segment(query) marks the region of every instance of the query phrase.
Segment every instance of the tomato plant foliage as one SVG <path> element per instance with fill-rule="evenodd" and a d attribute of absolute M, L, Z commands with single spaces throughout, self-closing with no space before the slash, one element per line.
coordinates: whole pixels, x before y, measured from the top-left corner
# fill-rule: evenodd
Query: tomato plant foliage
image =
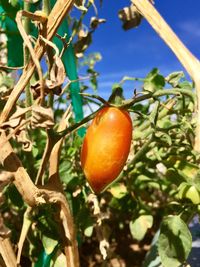
<path fill-rule="evenodd" d="M 45 41 L 48 48 L 41 62 L 42 75 L 45 82 L 43 90 L 40 81 L 38 68 L 33 74 L 17 102 L 13 106 L 8 118 L 0 126 L 13 148 L 13 154 L 17 155 L 32 181 L 39 189 L 43 188 L 64 194 L 71 211 L 75 228 L 81 266 L 103 266 L 106 257 L 106 266 L 117 266 L 122 263 L 126 266 L 142 266 L 147 251 L 151 252 L 151 244 L 156 232 L 160 234 L 156 243 L 156 254 L 164 267 L 185 265 L 192 246 L 192 238 L 188 226 L 193 217 L 199 214 L 200 196 L 200 171 L 199 167 L 200 155 L 194 149 L 197 98 L 192 83 L 186 79 L 183 72 L 174 72 L 165 77 L 155 68 L 147 73 L 145 77 L 125 77 L 120 81 L 113 81 L 113 90 L 109 87 L 107 93 L 113 98 L 116 88 L 122 90 L 127 80 L 132 81 L 133 87 L 137 87 L 131 99 L 120 99 L 120 103 L 115 104 L 101 98 L 101 90 L 98 86 L 98 61 L 102 58 L 99 53 L 87 54 L 87 48 L 92 42 L 93 34 L 106 20 L 98 18 L 91 19 L 90 26 L 86 24 L 84 17 L 89 9 L 93 8 L 93 1 L 75 1 L 76 17 L 68 15 L 64 22 L 69 28 L 66 32 L 71 34 L 71 38 L 57 34 L 57 41 Z M 15 170 L 10 171 L 3 160 L 0 172 L 1 236 L 2 240 L 9 238 L 13 246 L 21 250 L 20 260 L 22 266 L 64 266 L 66 259 L 65 241 L 66 229 L 58 206 L 45 200 L 40 195 L 37 200 L 41 204 L 29 207 L 17 183 L 13 183 Z M 55 1 L 31 1 L 26 5 L 24 1 L 0 1 L 1 40 L 0 53 L 1 62 L 0 85 L 0 110 L 4 111 L 6 103 L 15 89 L 15 85 L 25 70 L 12 70 L 6 66 L 20 66 L 32 60 L 29 51 L 22 49 L 22 37 L 15 21 L 16 13 L 23 9 L 33 12 L 48 4 L 50 12 Z M 103 125 L 97 135 L 94 130 L 97 124 L 103 123 L 104 116 L 98 115 L 107 110 L 114 110 L 124 116 L 128 124 L 124 125 L 123 119 L 114 123 L 110 121 Z M 37 27 L 29 18 L 23 25 L 34 40 L 39 34 Z M 108 169 L 107 164 L 113 155 L 119 166 L 116 172 L 112 169 Z M 19 54 L 13 53 L 16 45 L 14 37 L 19 39 Z M 79 67 L 85 70 L 85 77 L 78 78 Z M 85 128 L 88 129 L 87 144 L 83 145 Z M 91 150 L 89 168 L 84 158 Z M 16 35 L 11 35 L 10 23 L 14 23 L 13 30 Z M 63 67 L 67 74 L 64 82 L 62 79 Z M 94 198 L 90 186 L 99 194 Z M 41 91 L 44 90 L 44 98 L 41 102 Z M 123 127 L 128 127 L 128 131 L 123 132 Z M 113 130 L 117 132 L 117 137 L 112 134 Z M 2 254 L 0 265 L 5 259 Z M 3 152 L 4 141 L 0 148 Z M 101 181 L 103 172 L 105 181 Z M 96 187 L 97 179 L 101 183 Z M 59 55 L 62 61 L 55 57 Z M 88 94 L 92 89 L 94 94 Z M 57 52 L 55 45 L 59 47 Z"/>

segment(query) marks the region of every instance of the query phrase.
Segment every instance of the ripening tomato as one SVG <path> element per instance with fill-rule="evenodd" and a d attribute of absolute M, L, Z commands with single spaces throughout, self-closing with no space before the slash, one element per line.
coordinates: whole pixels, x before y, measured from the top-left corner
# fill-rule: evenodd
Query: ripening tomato
<path fill-rule="evenodd" d="M 99 193 L 109 184 L 114 180 L 115 180 L 122 170 L 125 164 L 130 150 L 132 135 L 132 122 L 129 113 L 126 111 L 118 108 L 112 107 L 104 107 L 99 111 L 94 119 L 88 129 L 85 137 L 83 143 L 81 154 L 81 164 L 86 177 L 91 187 L 95 193 Z"/>

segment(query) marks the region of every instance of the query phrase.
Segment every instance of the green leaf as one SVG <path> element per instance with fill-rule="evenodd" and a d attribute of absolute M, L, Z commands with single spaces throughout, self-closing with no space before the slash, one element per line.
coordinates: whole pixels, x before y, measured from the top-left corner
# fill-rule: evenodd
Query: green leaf
<path fill-rule="evenodd" d="M 11 18 L 14 20 L 15 20 L 16 14 L 19 9 L 20 9 L 21 5 L 21 1 L 13 0 L 7 1 L 9 0 L 5 1 L 6 0 L 0 0 L 0 13 L 4 13 L 5 12 L 6 14 L 6 18 L 10 17 Z M 1 21 L 1 16 L 0 19 Z"/>
<path fill-rule="evenodd" d="M 39 151 L 38 146 L 37 148 L 34 144 L 32 148 L 33 157 L 36 158 L 39 153 Z"/>
<path fill-rule="evenodd" d="M 199 204 L 200 204 L 200 194 L 197 187 L 194 185 L 189 184 L 185 182 L 183 182 L 183 184 L 182 182 L 178 188 L 178 197 L 181 199 L 185 199 L 183 198 L 189 199 L 192 203 L 196 205 Z"/>
<path fill-rule="evenodd" d="M 10 92 L 14 86 L 14 80 L 13 78 L 8 76 L 7 74 L 3 73 L 1 73 L 0 76 L 0 96 L 2 97 L 7 96 L 11 93 Z"/>
<path fill-rule="evenodd" d="M 0 73 L 0 87 L 5 86 L 8 88 L 12 88 L 14 85 L 14 80 L 13 78 L 3 74 L 4 73 Z"/>
<path fill-rule="evenodd" d="M 191 234 L 187 226 L 183 220 L 178 216 L 170 216 L 163 221 L 158 242 L 158 251 L 161 258 L 162 263 L 164 267 L 178 267 L 185 262 L 190 252 L 192 245 L 192 239 Z"/>
<path fill-rule="evenodd" d="M 121 104 L 123 99 L 124 99 L 123 93 L 123 89 L 118 83 L 114 83 L 116 84 L 113 84 L 112 88 L 112 92 L 109 98 L 108 102 L 114 104 Z"/>
<path fill-rule="evenodd" d="M 91 218 L 90 212 L 86 207 L 82 207 L 80 210 L 80 207 L 77 215 L 76 214 L 77 225 L 78 223 L 80 227 L 85 236 L 90 237 L 92 236 L 94 226 L 94 222 L 93 218 Z"/>
<path fill-rule="evenodd" d="M 139 241 L 143 239 L 148 229 L 152 227 L 153 223 L 153 216 L 149 215 L 140 215 L 138 218 L 130 222 L 129 225 L 130 231 L 132 236 Z"/>
<path fill-rule="evenodd" d="M 127 189 L 123 183 L 117 183 L 113 185 L 109 190 L 113 196 L 114 197 L 118 199 L 120 199 L 124 197 L 127 193 Z"/>
<path fill-rule="evenodd" d="M 12 5 L 10 6 L 17 7 L 18 5 L 18 0 L 9 0 L 9 3 Z"/>
<path fill-rule="evenodd" d="M 165 85 L 165 80 L 163 76 L 159 74 L 159 70 L 156 68 L 155 68 L 145 77 L 144 82 L 144 90 L 150 91 L 151 92 L 155 92 L 156 90 L 163 89 L 163 88 Z"/>
<path fill-rule="evenodd" d="M 88 237 L 91 237 L 93 232 L 93 227 L 94 229 L 93 225 L 88 225 L 84 230 L 84 235 Z"/>
<path fill-rule="evenodd" d="M 97 76 L 100 74 L 94 70 L 95 69 L 90 68 L 86 71 L 90 74 L 90 79 L 91 85 L 94 91 L 98 90 L 97 89 L 98 83 Z"/>
<path fill-rule="evenodd" d="M 165 165 L 171 170 L 169 171 L 173 170 L 173 172 L 177 174 L 174 175 L 178 176 L 177 175 L 181 178 L 179 184 L 183 181 L 192 182 L 196 181 L 196 178 L 199 172 L 199 168 L 198 165 L 191 163 L 180 157 L 174 156 L 170 156 L 165 163 Z M 174 179 L 178 181 L 180 179 Z M 171 171 L 170 174 L 172 174 Z"/>
<path fill-rule="evenodd" d="M 8 188 L 8 194 L 9 198 L 14 206 L 16 206 L 20 208 L 22 207 L 24 203 L 22 198 L 20 194 L 14 185 L 10 185 Z"/>
<path fill-rule="evenodd" d="M 151 113 L 149 116 L 149 119 L 150 121 L 153 125 L 156 124 L 158 116 L 159 106 L 160 108 L 160 102 L 159 101 L 155 101 L 152 112 Z"/>
<path fill-rule="evenodd" d="M 180 83 L 179 84 L 180 87 L 185 89 L 192 90 L 193 88 L 192 83 L 188 81 L 184 80 L 186 81 L 184 81 Z"/>
<path fill-rule="evenodd" d="M 50 266 L 53 267 L 57 267 L 66 266 L 66 256 L 59 250 L 56 254 L 51 261 Z"/>
<path fill-rule="evenodd" d="M 158 132 L 156 135 L 156 137 L 158 137 L 160 141 L 161 142 L 167 143 L 170 147 L 172 144 L 172 139 L 170 135 L 164 132 Z"/>
<path fill-rule="evenodd" d="M 46 254 L 48 254 L 48 255 L 52 253 L 55 247 L 57 246 L 58 242 L 57 240 L 50 238 L 44 235 L 42 235 L 42 243 L 45 250 Z"/>
<path fill-rule="evenodd" d="M 181 79 L 182 78 L 184 77 L 184 73 L 181 71 L 177 72 L 174 72 L 168 75 L 165 79 L 168 83 L 174 87 L 178 87 L 177 86 L 179 83 Z"/>

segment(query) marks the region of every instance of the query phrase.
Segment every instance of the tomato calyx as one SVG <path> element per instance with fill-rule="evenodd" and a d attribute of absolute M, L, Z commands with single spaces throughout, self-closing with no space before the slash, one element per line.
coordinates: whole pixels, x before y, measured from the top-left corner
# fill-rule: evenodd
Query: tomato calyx
<path fill-rule="evenodd" d="M 124 98 L 125 99 L 123 95 L 123 91 L 122 87 L 121 87 L 117 84 L 113 86 L 111 95 L 110 96 L 108 102 L 111 105 L 109 106 L 113 106 L 117 107 L 116 106 L 120 108 L 120 107 L 123 103 Z"/>

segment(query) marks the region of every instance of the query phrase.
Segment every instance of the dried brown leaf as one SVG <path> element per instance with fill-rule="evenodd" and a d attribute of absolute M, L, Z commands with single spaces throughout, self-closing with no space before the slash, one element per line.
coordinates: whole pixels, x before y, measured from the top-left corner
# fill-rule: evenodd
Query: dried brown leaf
<path fill-rule="evenodd" d="M 143 17 L 142 16 L 139 12 L 134 4 L 132 4 L 128 7 L 126 7 L 119 11 L 118 14 L 119 18 L 122 20 L 123 24 L 123 29 L 126 30 L 130 30 L 128 29 L 134 28 L 140 25 L 141 21 Z"/>
<path fill-rule="evenodd" d="M 20 126 L 21 118 L 14 118 L 16 119 L 11 119 L 8 121 L 2 124 L 1 128 L 5 129 L 8 128 L 14 128 L 18 126 L 19 124 Z"/>
<path fill-rule="evenodd" d="M 25 151 L 30 152 L 32 149 L 33 143 L 28 137 L 27 131 L 24 129 L 23 129 L 19 131 L 20 132 L 15 135 L 17 142 L 22 144 L 22 149 Z"/>
<path fill-rule="evenodd" d="M 101 24 L 106 22 L 106 20 L 105 19 L 101 19 L 96 17 L 91 17 L 90 23 L 90 27 L 94 30 L 95 29 Z"/>
<path fill-rule="evenodd" d="M 87 8 L 85 6 L 86 1 L 84 0 L 75 0 L 74 6 L 81 11 L 82 11 L 86 12 L 87 10 Z"/>
<path fill-rule="evenodd" d="M 4 225 L 3 219 L 0 215 L 0 237 L 2 238 L 6 238 L 10 236 L 11 232 L 11 230 Z"/>
<path fill-rule="evenodd" d="M 91 32 L 88 32 L 81 30 L 78 35 L 79 38 L 77 42 L 75 43 L 74 48 L 76 56 L 79 58 L 83 56 L 83 53 L 88 47 L 91 43 L 92 41 L 92 36 Z"/>
<path fill-rule="evenodd" d="M 10 183 L 13 179 L 14 177 L 12 173 L 7 171 L 3 171 L 3 169 L 0 173 L 0 189 L 1 191 L 1 187 L 2 183 L 6 185 Z"/>
<path fill-rule="evenodd" d="M 33 105 L 32 107 L 32 111 L 31 124 L 32 128 L 39 128 L 37 127 L 48 129 L 53 127 L 54 125 L 54 117 L 53 110 L 50 108 L 45 108 L 37 105 Z"/>
<path fill-rule="evenodd" d="M 50 79 L 48 80 L 46 80 L 46 84 L 49 90 L 58 91 L 55 89 L 60 88 L 60 93 L 61 91 L 61 86 L 63 83 L 65 79 L 66 75 L 64 66 L 62 61 L 60 57 L 56 55 L 55 58 L 54 62 L 50 71 Z"/>
<path fill-rule="evenodd" d="M 56 95 L 60 95 L 61 91 L 62 93 L 62 89 L 61 87 L 65 79 L 66 75 L 64 66 L 62 61 L 60 57 L 56 55 L 54 57 L 54 62 L 50 71 L 49 78 L 50 79 L 46 79 L 45 82 L 44 91 L 45 95 L 49 94 L 51 92 Z M 40 96 L 41 87 L 40 82 L 41 81 L 37 81 L 37 82 L 31 85 L 31 89 L 34 90 L 34 97 L 35 99 Z"/>
<path fill-rule="evenodd" d="M 22 108 L 19 106 L 17 106 L 17 108 L 14 114 L 12 115 L 8 121 L 4 122 L 1 126 L 1 128 L 5 129 L 6 128 L 15 128 L 20 125 L 23 119 L 25 119 L 25 116 L 26 112 L 30 110 L 30 108 Z"/>

